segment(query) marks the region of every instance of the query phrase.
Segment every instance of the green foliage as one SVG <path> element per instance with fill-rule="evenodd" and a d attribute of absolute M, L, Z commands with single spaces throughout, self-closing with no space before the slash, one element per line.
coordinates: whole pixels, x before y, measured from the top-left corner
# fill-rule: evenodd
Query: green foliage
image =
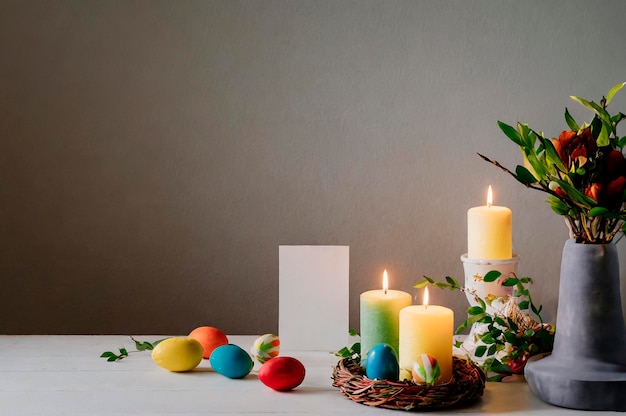
<path fill-rule="evenodd" d="M 110 351 L 106 351 L 101 354 L 99 358 L 106 358 L 108 362 L 112 362 L 121 360 L 129 356 L 129 352 L 126 348 L 120 347 L 122 348 L 118 348 L 118 353 Z M 155 341 L 151 343 L 146 341 L 140 341 L 136 340 L 133 336 L 128 337 L 134 342 L 136 350 L 130 352 L 138 352 L 152 350 L 161 342 L 166 338 Z"/>
<path fill-rule="evenodd" d="M 626 219 L 626 171 L 623 164 L 606 157 L 613 151 L 617 150 L 621 152 L 626 145 L 626 136 L 620 138 L 617 133 L 618 124 L 626 117 L 622 112 L 612 115 L 606 110 L 615 95 L 626 83 L 619 83 L 610 89 L 599 103 L 576 96 L 569 97 L 593 113 L 593 119 L 588 123 L 578 124 L 566 107 L 564 117 L 570 131 L 565 131 L 557 138 L 545 138 L 543 133 L 534 131 L 527 124 L 517 122 L 516 128 L 501 121 L 496 122 L 504 135 L 520 148 L 523 158 L 523 165 L 519 165 L 512 171 L 480 154 L 480 157 L 508 173 L 523 185 L 549 194 L 547 202 L 555 213 L 566 218 L 572 238 L 581 243 L 609 243 L 622 229 L 622 224 Z"/>
<path fill-rule="evenodd" d="M 360 356 L 361 348 L 360 342 L 356 342 L 350 346 L 342 347 L 339 351 L 335 352 L 335 356 L 343 358 L 354 358 Z M 359 336 L 358 332 L 354 329 L 349 329 L 349 336 Z"/>
<path fill-rule="evenodd" d="M 486 331 L 480 335 L 480 340 L 486 345 L 479 345 L 476 349 L 474 355 L 479 358 L 486 358 L 481 366 L 486 373 L 496 373 L 489 381 L 500 381 L 504 376 L 509 375 L 523 366 L 528 358 L 537 354 L 552 351 L 554 339 L 554 326 L 543 323 L 541 316 L 542 306 L 534 304 L 528 285 L 532 284 L 532 278 L 512 276 L 502 277 L 502 272 L 491 270 L 483 276 L 483 282 L 496 282 L 499 278 L 502 285 L 512 287 L 516 296 L 522 299 L 517 305 L 521 311 L 530 316 L 534 315 L 538 320 L 539 324 L 537 328 L 529 329 L 523 329 L 510 317 L 494 312 L 489 308 L 496 299 L 502 299 L 492 295 L 487 299 L 480 299 L 473 290 L 459 285 L 456 279 L 446 276 L 446 282 L 438 282 L 424 275 L 424 280 L 417 282 L 413 287 L 420 288 L 431 285 L 444 289 L 457 290 L 473 296 L 478 304 L 467 309 L 467 319 L 459 325 L 455 332 L 457 335 L 462 333 L 469 327 L 476 323 L 487 325 Z M 455 347 L 459 347 L 463 344 L 458 340 Z M 509 351 L 503 355 L 502 351 Z M 495 357 L 499 354 L 500 358 Z"/>

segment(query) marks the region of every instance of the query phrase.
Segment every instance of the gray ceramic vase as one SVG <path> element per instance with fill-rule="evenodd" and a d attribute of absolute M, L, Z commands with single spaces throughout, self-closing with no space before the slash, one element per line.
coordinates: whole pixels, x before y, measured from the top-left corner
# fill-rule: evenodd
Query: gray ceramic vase
<path fill-rule="evenodd" d="M 573 409 L 626 411 L 626 331 L 621 305 L 619 264 L 616 244 L 578 244 L 569 239 L 564 246 L 561 267 L 559 297 L 554 348 L 552 354 L 542 359 L 531 359 L 526 365 L 525 376 L 533 393 L 545 401 L 554 405 Z"/>

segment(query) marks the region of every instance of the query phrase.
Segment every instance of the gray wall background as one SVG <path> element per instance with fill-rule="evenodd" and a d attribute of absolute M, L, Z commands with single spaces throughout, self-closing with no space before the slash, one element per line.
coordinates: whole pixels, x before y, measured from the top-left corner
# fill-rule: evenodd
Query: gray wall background
<path fill-rule="evenodd" d="M 544 194 L 526 189 L 476 156 L 479 151 L 511 166 L 520 162 L 519 153 L 500 131 L 495 121 L 522 121 L 555 137 L 566 127 L 562 114 L 566 105 L 578 120 L 591 120 L 591 114 L 569 99 L 570 94 L 598 100 L 610 87 L 626 79 L 626 1 L 274 1 L 0 1 L 0 333 L 108 333 L 135 334 L 186 333 L 197 325 L 213 325 L 235 335 L 278 331 L 278 246 L 285 244 L 350 245 L 350 326 L 358 328 L 358 295 L 379 286 L 383 269 L 388 268 L 392 287 L 409 291 L 422 275 L 463 277 L 459 256 L 466 251 L 466 210 L 485 203 L 487 185 L 494 185 L 496 203 L 513 209 L 514 250 L 521 255 L 520 273 L 535 278 L 533 292 L 549 320 L 555 320 L 560 255 L 567 233 L 563 220 L 550 211 Z M 468 304 L 461 293 L 434 291 L 431 302 L 453 306 L 459 324 Z M 615 98 L 612 111 L 626 111 L 626 92 Z"/>

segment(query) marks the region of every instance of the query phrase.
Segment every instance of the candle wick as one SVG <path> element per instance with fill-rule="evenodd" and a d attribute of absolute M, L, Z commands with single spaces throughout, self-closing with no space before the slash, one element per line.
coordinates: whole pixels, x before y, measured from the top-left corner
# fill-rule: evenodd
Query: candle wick
<path fill-rule="evenodd" d="M 385 296 L 387 294 L 387 290 L 385 287 L 384 292 Z"/>

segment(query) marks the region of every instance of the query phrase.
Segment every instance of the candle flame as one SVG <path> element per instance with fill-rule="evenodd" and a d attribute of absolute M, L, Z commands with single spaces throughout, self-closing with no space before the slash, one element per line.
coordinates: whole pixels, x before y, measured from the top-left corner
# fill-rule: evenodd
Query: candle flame
<path fill-rule="evenodd" d="M 385 268 L 383 275 L 383 280 L 382 284 L 383 288 L 385 294 L 387 294 L 388 288 L 388 275 L 386 270 Z"/>
<path fill-rule="evenodd" d="M 487 201 L 487 206 L 490 208 L 493 202 L 493 193 L 491 185 L 490 184 L 488 188 Z"/>
<path fill-rule="evenodd" d="M 426 287 L 424 291 L 423 300 L 423 304 L 425 307 L 426 308 L 428 307 L 429 297 L 428 287 Z"/>

